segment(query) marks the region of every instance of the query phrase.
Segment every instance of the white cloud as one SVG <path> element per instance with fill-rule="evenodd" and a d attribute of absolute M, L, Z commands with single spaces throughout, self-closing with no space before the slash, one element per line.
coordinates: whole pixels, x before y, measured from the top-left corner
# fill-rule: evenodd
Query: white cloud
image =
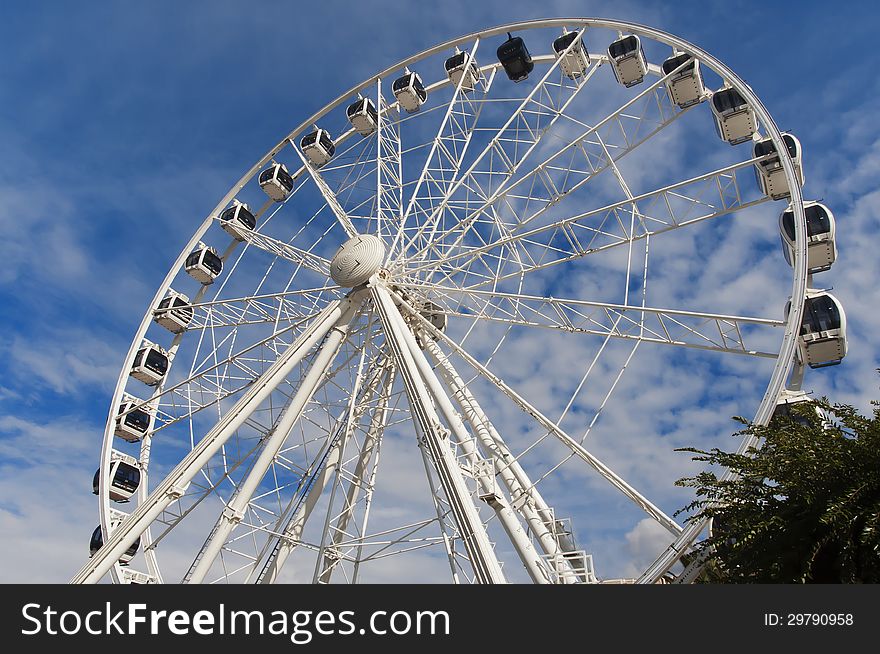
<path fill-rule="evenodd" d="M 0 545 L 0 558 L 4 563 L 0 576 L 3 583 L 58 583 L 69 579 L 83 563 L 88 555 L 89 538 L 98 521 L 96 499 L 91 490 L 92 476 L 97 465 L 102 429 L 71 416 L 52 419 L 46 422 L 33 422 L 10 416 L 5 416 L 0 419 L 0 460 L 0 530 L 4 535 Z"/>

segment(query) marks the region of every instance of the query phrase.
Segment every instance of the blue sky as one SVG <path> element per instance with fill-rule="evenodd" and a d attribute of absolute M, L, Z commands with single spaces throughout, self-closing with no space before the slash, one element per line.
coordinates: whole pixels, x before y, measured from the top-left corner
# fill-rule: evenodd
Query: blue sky
<path fill-rule="evenodd" d="M 821 283 L 830 286 L 844 303 L 850 323 L 851 353 L 842 366 L 809 375 L 808 387 L 867 409 L 869 400 L 879 396 L 877 374 L 878 260 L 872 239 L 880 226 L 880 139 L 876 39 L 877 15 L 867 2 L 527 2 L 359 3 L 329 1 L 311 4 L 286 2 L 138 2 L 5 4 L 0 11 L 6 53 L 0 60 L 0 140 L 3 144 L 0 160 L 0 259 L 0 529 L 3 533 L 1 581 L 66 581 L 87 554 L 87 538 L 97 519 L 96 501 L 89 489 L 110 396 L 131 338 L 152 295 L 186 240 L 235 180 L 290 128 L 345 90 L 400 59 L 449 38 L 515 20 L 556 16 L 620 18 L 664 29 L 708 50 L 740 74 L 762 99 L 781 129 L 795 131 L 804 146 L 808 195 L 824 198 L 838 217 L 840 261 Z"/>

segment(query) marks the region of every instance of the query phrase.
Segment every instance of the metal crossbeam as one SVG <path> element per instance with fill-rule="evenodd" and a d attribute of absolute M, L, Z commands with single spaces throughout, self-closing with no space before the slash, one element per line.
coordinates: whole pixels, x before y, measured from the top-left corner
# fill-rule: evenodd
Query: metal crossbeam
<path fill-rule="evenodd" d="M 563 332 L 588 334 L 771 358 L 775 358 L 777 354 L 747 347 L 744 336 L 745 328 L 750 326 L 777 328 L 783 327 L 785 323 L 780 320 L 624 305 L 559 298 L 484 291 L 455 289 L 436 285 L 410 285 L 409 288 L 422 290 L 445 305 L 444 314 L 469 317 L 530 327 L 539 327 L 558 330 Z"/>

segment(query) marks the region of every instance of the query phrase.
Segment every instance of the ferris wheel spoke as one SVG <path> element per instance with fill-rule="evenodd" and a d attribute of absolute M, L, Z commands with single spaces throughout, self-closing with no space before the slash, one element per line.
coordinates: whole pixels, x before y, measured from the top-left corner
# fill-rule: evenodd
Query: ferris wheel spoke
<path fill-rule="evenodd" d="M 757 329 L 784 328 L 784 321 L 776 319 L 727 315 L 690 311 L 585 301 L 581 300 L 487 291 L 457 289 L 433 285 L 410 286 L 420 289 L 444 305 L 441 309 L 446 315 L 500 322 L 528 327 L 538 327 L 552 329 L 565 333 L 578 333 L 725 352 L 774 359 L 778 353 L 758 350 L 747 346 L 745 337 Z"/>
<path fill-rule="evenodd" d="M 478 373 L 492 384 L 549 433 L 572 452 L 575 456 L 590 466 L 613 486 L 674 535 L 678 535 L 682 529 L 679 525 L 606 465 L 584 448 L 579 441 L 573 438 L 526 400 L 501 379 L 478 361 L 444 333 L 436 328 L 427 320 L 398 298 L 406 310 L 420 322 L 429 333 L 446 343 L 452 351 L 463 359 Z"/>
<path fill-rule="evenodd" d="M 320 315 L 320 311 L 310 316 L 304 316 L 300 321 L 223 358 L 214 357 L 217 347 L 207 355 L 202 365 L 194 364 L 192 373 L 181 381 L 161 387 L 149 400 L 132 406 L 126 413 L 141 409 L 156 408 L 156 424 L 151 433 L 156 433 L 176 422 L 191 417 L 203 409 L 239 392 L 260 378 L 266 361 L 277 356 L 290 345 L 282 338 L 289 333 L 301 332 L 311 321 Z"/>
<path fill-rule="evenodd" d="M 495 76 L 494 67 L 487 79 L 481 72 L 479 81 L 468 92 L 468 75 L 465 71 L 461 76 L 432 142 L 430 151 L 414 187 L 400 223 L 398 231 L 388 251 L 388 261 L 392 260 L 397 254 L 397 246 L 402 245 L 408 220 L 412 217 L 418 226 L 434 212 L 435 201 L 445 197 L 451 184 L 455 181 L 467 151 L 484 105 L 481 101 L 489 95 Z M 467 55 L 466 66 L 475 61 L 480 42 L 478 37 Z"/>
<path fill-rule="evenodd" d="M 681 110 L 670 102 L 663 85 L 677 70 L 662 76 L 644 90 L 594 125 L 587 125 L 570 116 L 565 117 L 585 130 L 574 139 L 563 138 L 561 147 L 518 178 L 509 177 L 502 182 L 493 194 L 475 208 L 466 205 L 462 207 L 465 213 L 464 219 L 435 235 L 434 240 L 443 241 L 457 233 L 453 246 L 461 242 L 474 227 L 478 217 L 492 208 L 500 220 L 512 231 L 521 230 L 525 225 L 534 221 L 569 195 L 583 186 L 688 112 L 692 107 Z M 592 66 L 584 80 L 584 85 L 600 66 Z M 423 252 L 416 252 L 410 260 L 418 259 Z M 516 209 L 509 200 L 516 200 Z"/>
<path fill-rule="evenodd" d="M 273 323 L 278 331 L 291 323 L 308 319 L 318 313 L 319 307 L 328 295 L 337 297 L 341 295 L 341 289 L 337 286 L 329 283 L 322 287 L 221 299 L 190 304 L 187 308 L 193 311 L 192 317 L 186 328 L 187 332 L 208 329 L 218 329 L 265 323 Z M 154 310 L 154 315 L 160 315 L 160 310 Z"/>
<path fill-rule="evenodd" d="M 205 578 L 229 535 L 241 521 L 254 493 L 286 440 L 295 423 L 299 420 L 306 405 L 314 394 L 347 335 L 349 326 L 358 307 L 352 303 L 334 323 L 320 348 L 294 397 L 282 413 L 277 424 L 264 444 L 259 456 L 248 475 L 224 510 L 220 522 L 201 553 L 200 557 L 190 573 L 190 583 L 199 583 Z"/>
<path fill-rule="evenodd" d="M 409 269 L 409 275 L 432 272 L 449 280 L 458 274 L 466 278 L 471 266 L 477 262 L 484 264 L 503 257 L 502 248 L 518 247 L 532 263 L 527 263 L 524 268 L 502 275 L 502 279 L 516 274 L 533 272 L 633 242 L 727 215 L 771 201 L 768 196 L 750 196 L 743 187 L 740 179 L 744 170 L 749 170 L 759 158 L 754 158 L 596 209 L 559 219 L 552 223 L 498 239 L 491 243 L 459 247 L 459 252 L 446 252 L 444 262 L 419 264 Z M 638 228 L 629 228 L 634 206 L 638 206 Z M 484 282 L 470 284 L 465 280 L 454 285 L 478 287 Z"/>
<path fill-rule="evenodd" d="M 193 448 L 138 507 L 123 520 L 89 561 L 74 577 L 73 583 L 97 583 L 144 531 L 170 504 L 183 495 L 194 477 L 220 450 L 225 443 L 303 358 L 309 350 L 322 340 L 355 301 L 350 296 L 342 301 L 331 303 L 267 370 L 258 383 L 251 386 L 230 411 L 225 414 Z"/>
<path fill-rule="evenodd" d="M 504 583 L 505 579 L 482 520 L 473 502 L 456 459 L 445 436 L 445 431 L 434 407 L 434 400 L 419 373 L 417 359 L 424 356 L 416 344 L 413 335 L 405 325 L 388 292 L 383 286 L 376 286 L 371 289 L 372 298 L 380 317 L 389 345 L 406 386 L 414 421 L 433 463 L 473 567 L 475 576 L 481 583 Z"/>
<path fill-rule="evenodd" d="M 572 79 L 562 74 L 559 65 L 560 59 L 556 59 L 532 90 L 500 128 L 496 132 L 466 171 L 450 185 L 443 199 L 422 224 L 417 233 L 402 246 L 403 258 L 412 259 L 406 253 L 412 248 L 421 250 L 420 242 L 427 244 L 434 240 L 437 231 L 445 231 L 449 225 L 460 222 L 475 191 L 481 202 L 491 197 L 499 187 L 515 174 L 523 162 L 538 145 L 585 85 L 585 77 Z"/>
<path fill-rule="evenodd" d="M 250 231 L 245 235 L 245 239 L 249 245 L 308 269 L 324 278 L 328 277 L 330 272 L 329 261 L 323 257 L 319 256 L 288 243 L 283 242 L 257 231 Z"/>
<path fill-rule="evenodd" d="M 350 218 L 344 210 L 335 195 L 321 175 L 311 164 L 305 156 L 300 148 L 291 143 L 294 150 L 302 161 L 303 165 L 333 213 L 348 236 L 352 237 L 356 235 L 357 231 L 352 223 Z"/>
<path fill-rule="evenodd" d="M 275 583 L 280 572 L 292 551 L 302 542 L 305 526 L 318 500 L 331 482 L 335 484 L 345 463 L 344 454 L 348 442 L 354 438 L 357 425 L 367 408 L 371 397 L 375 395 L 387 371 L 387 360 L 383 359 L 377 363 L 369 374 L 370 378 L 360 391 L 360 373 L 356 379 L 355 388 L 351 395 L 351 400 L 344 414 L 337 422 L 338 426 L 320 457 L 314 464 L 307 487 L 309 492 L 303 497 L 298 499 L 295 507 L 293 497 L 287 512 L 288 516 L 281 528 L 269 555 L 265 560 L 256 579 L 257 583 Z M 378 438 L 380 434 L 374 434 L 374 438 Z"/>
<path fill-rule="evenodd" d="M 382 367 L 383 378 L 381 388 L 369 425 L 356 459 L 355 467 L 348 477 L 348 486 L 343 504 L 328 533 L 332 535 L 331 545 L 325 551 L 317 579 L 318 583 L 329 583 L 332 575 L 342 559 L 351 556 L 346 550 L 355 552 L 355 561 L 359 560 L 361 555 L 358 551 L 361 546 L 363 533 L 366 528 L 368 517 L 368 508 L 374 484 L 382 436 L 389 417 L 389 405 L 395 378 L 394 363 L 389 359 Z M 361 538 L 349 534 L 349 526 L 355 518 L 355 512 L 359 504 L 359 497 L 363 491 L 364 495 L 363 508 L 364 515 L 361 526 Z M 370 463 L 375 454 L 375 460 L 370 471 Z"/>
<path fill-rule="evenodd" d="M 426 349 L 458 404 L 462 414 L 468 422 L 486 457 L 485 462 L 491 462 L 491 468 L 503 482 L 512 500 L 512 505 L 520 514 L 530 530 L 536 537 L 546 559 L 550 564 L 547 572 L 564 583 L 571 583 L 579 579 L 573 561 L 576 554 L 569 548 L 574 543 L 564 542 L 554 510 L 550 507 L 493 425 L 449 359 L 432 339 L 426 339 Z"/>
<path fill-rule="evenodd" d="M 375 217 L 375 233 L 380 238 L 395 233 L 395 226 L 399 229 L 403 229 L 403 183 L 401 126 L 399 120 L 399 107 L 392 108 L 386 100 L 382 91 L 382 79 L 377 77 L 376 84 L 377 117 L 376 134 L 376 185 L 374 213 Z"/>

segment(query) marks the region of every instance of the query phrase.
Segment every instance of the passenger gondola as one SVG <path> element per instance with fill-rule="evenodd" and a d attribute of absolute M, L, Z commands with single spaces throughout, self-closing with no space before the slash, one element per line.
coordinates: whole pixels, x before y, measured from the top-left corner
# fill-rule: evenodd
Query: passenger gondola
<path fill-rule="evenodd" d="M 766 157 L 755 163 L 756 177 L 759 186 L 764 194 L 776 200 L 789 198 L 791 194 L 788 182 L 778 153 L 770 137 L 755 142 L 753 150 L 754 157 Z M 801 155 L 802 151 L 799 140 L 789 133 L 783 133 L 782 137 L 794 167 L 796 176 L 802 187 L 804 183 Z"/>
<path fill-rule="evenodd" d="M 706 100 L 706 89 L 703 83 L 699 61 L 687 53 L 677 53 L 664 61 L 661 67 L 664 75 L 668 75 L 676 71 L 666 82 L 667 92 L 671 101 L 680 108 L 685 108 Z"/>
<path fill-rule="evenodd" d="M 519 82 L 525 80 L 534 68 L 534 63 L 525 43 L 521 37 L 514 37 L 508 31 L 508 38 L 496 51 L 497 56 L 509 79 L 515 82 Z"/>
<path fill-rule="evenodd" d="M 431 323 L 433 327 L 442 332 L 445 331 L 447 324 L 447 316 L 444 310 L 438 305 L 431 301 L 426 301 L 422 309 L 421 314 Z"/>
<path fill-rule="evenodd" d="M 327 131 L 316 127 L 314 131 L 301 138 L 300 145 L 301 149 L 311 165 L 315 168 L 320 168 L 330 161 L 335 152 L 335 145 Z"/>
<path fill-rule="evenodd" d="M 552 45 L 556 58 L 560 60 L 559 63 L 560 67 L 566 76 L 572 79 L 582 76 L 586 72 L 589 67 L 590 63 L 589 55 L 584 42 L 579 32 L 567 32 L 554 40 Z M 564 52 L 574 44 L 566 55 Z"/>
<path fill-rule="evenodd" d="M 128 502 L 139 486 L 141 477 L 140 469 L 135 458 L 113 450 L 111 454 L 111 460 L 108 478 L 110 480 L 109 497 L 112 501 L 120 503 Z M 93 479 L 93 493 L 98 495 L 100 486 L 100 467 L 95 473 Z"/>
<path fill-rule="evenodd" d="M 796 408 L 812 401 L 808 394 L 802 391 L 794 391 L 786 389 L 782 393 L 778 399 L 777 404 L 771 417 L 771 422 L 790 419 L 801 425 L 808 427 L 812 426 L 809 416 Z M 815 407 L 815 413 L 821 422 L 825 422 L 827 418 L 823 411 L 819 407 Z"/>
<path fill-rule="evenodd" d="M 392 91 L 400 105 L 407 113 L 412 113 L 417 112 L 427 98 L 427 92 L 420 77 L 417 73 L 405 69 L 404 74 L 399 78 L 395 80 L 392 86 Z"/>
<path fill-rule="evenodd" d="M 260 173 L 259 180 L 259 185 L 268 196 L 275 202 L 281 202 L 285 200 L 291 192 L 293 188 L 293 179 L 284 164 L 278 163 L 274 163 Z"/>
<path fill-rule="evenodd" d="M 234 238 L 239 241 L 243 241 L 249 232 L 253 231 L 256 225 L 256 218 L 249 209 L 247 204 L 233 201 L 233 205 L 224 210 L 220 215 L 220 221 L 222 228 Z"/>
<path fill-rule="evenodd" d="M 192 319 L 193 315 L 193 310 L 188 297 L 169 288 L 166 297 L 162 300 L 154 311 L 153 319 L 156 323 L 174 333 L 179 333 L 185 331 Z"/>
<path fill-rule="evenodd" d="M 135 397 L 125 396 L 119 407 L 115 420 L 114 434 L 119 437 L 129 442 L 139 442 L 150 428 L 152 420 L 152 411 L 148 405 L 140 406 L 144 403 Z"/>
<path fill-rule="evenodd" d="M 431 301 L 425 301 L 423 302 L 415 302 L 416 306 L 420 307 L 419 312 L 422 318 L 426 319 L 434 328 L 440 331 L 445 331 L 447 324 L 447 316 L 443 309 L 437 304 Z M 437 338 L 430 330 L 426 329 L 419 319 L 414 317 L 406 317 L 405 320 L 411 321 L 412 329 L 416 336 L 416 343 L 423 349 L 426 347 L 427 341 L 423 339 L 437 340 Z M 409 302 L 413 301 L 404 291 L 398 291 L 403 299 Z"/>
<path fill-rule="evenodd" d="M 376 130 L 378 125 L 379 116 L 375 106 L 370 99 L 359 97 L 356 101 L 349 105 L 346 112 L 349 121 L 355 130 L 362 136 L 368 136 Z"/>
<path fill-rule="evenodd" d="M 135 356 L 130 373 L 132 377 L 149 385 L 159 384 L 164 378 L 170 366 L 170 361 L 168 353 L 157 345 L 145 340 Z"/>
<path fill-rule="evenodd" d="M 809 291 L 804 302 L 804 308 L 799 337 L 799 348 L 802 360 L 812 368 L 820 368 L 840 364 L 847 352 L 846 329 L 846 318 L 841 303 L 831 294 L 821 291 Z M 787 319 L 790 309 L 790 301 L 786 307 L 785 315 Z"/>
<path fill-rule="evenodd" d="M 100 524 L 93 532 L 90 541 L 90 556 L 93 556 L 103 545 L 103 536 Z M 126 551 L 122 555 L 119 560 L 119 564 L 124 566 L 129 564 L 136 554 L 140 544 L 140 538 L 139 536 Z"/>
<path fill-rule="evenodd" d="M 471 60 L 471 56 L 469 53 L 460 51 L 456 48 L 456 53 L 446 60 L 444 66 L 448 77 L 451 83 L 457 87 L 461 81 L 461 90 L 464 92 L 470 92 L 474 90 L 480 78 L 480 72 L 476 62 Z"/>
<path fill-rule="evenodd" d="M 142 585 L 153 584 L 157 583 L 156 579 L 147 573 L 137 571 L 126 567 L 119 570 L 119 583 L 123 584 Z"/>
<path fill-rule="evenodd" d="M 826 271 L 830 268 L 836 259 L 837 253 L 835 234 L 835 223 L 833 215 L 829 208 L 821 203 L 813 201 L 803 203 L 806 220 L 807 250 L 807 269 L 810 274 Z M 790 205 L 780 216 L 780 231 L 785 259 L 791 266 L 794 258 L 795 236 L 794 211 Z"/>
<path fill-rule="evenodd" d="M 219 276 L 222 271 L 223 263 L 221 259 L 214 248 L 207 246 L 200 242 L 198 246 L 185 260 L 185 268 L 186 272 L 195 279 L 203 284 L 210 284 Z"/>
<path fill-rule="evenodd" d="M 725 87 L 713 93 L 711 105 L 715 120 L 716 130 L 720 137 L 732 145 L 736 145 L 750 140 L 757 129 L 757 120 L 754 110 L 736 89 L 729 87 Z"/>
<path fill-rule="evenodd" d="M 646 57 L 642 48 L 640 38 L 636 35 L 622 36 L 610 44 L 608 51 L 613 71 L 618 82 L 629 88 L 642 82 L 648 69 Z"/>

